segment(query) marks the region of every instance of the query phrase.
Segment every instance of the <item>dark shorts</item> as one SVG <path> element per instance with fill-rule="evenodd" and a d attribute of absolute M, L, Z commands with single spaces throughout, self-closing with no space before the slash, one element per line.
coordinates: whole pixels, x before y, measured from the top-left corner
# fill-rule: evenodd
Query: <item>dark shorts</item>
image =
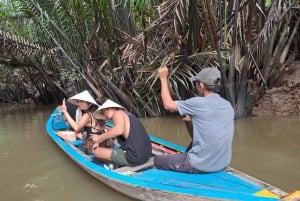
<path fill-rule="evenodd" d="M 126 153 L 123 149 L 119 148 L 114 148 L 112 152 L 111 157 L 112 162 L 113 162 L 119 166 L 129 166 L 129 164 L 126 158 Z"/>
<path fill-rule="evenodd" d="M 161 155 L 155 157 L 154 161 L 154 165 L 159 169 L 170 170 L 181 172 L 192 173 L 204 173 L 200 171 L 191 167 L 187 160 L 187 153 L 181 153 L 179 154 Z"/>

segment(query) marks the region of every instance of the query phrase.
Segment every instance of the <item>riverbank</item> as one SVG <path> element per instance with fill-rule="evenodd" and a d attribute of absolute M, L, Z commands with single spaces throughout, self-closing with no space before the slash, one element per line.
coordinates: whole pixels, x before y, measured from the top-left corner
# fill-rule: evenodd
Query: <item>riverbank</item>
<path fill-rule="evenodd" d="M 258 101 L 256 105 L 253 109 L 252 114 L 255 116 L 300 116 L 300 61 L 297 61 L 286 67 L 284 71 L 289 72 L 282 77 L 278 83 L 278 86 L 267 90 L 263 97 Z"/>

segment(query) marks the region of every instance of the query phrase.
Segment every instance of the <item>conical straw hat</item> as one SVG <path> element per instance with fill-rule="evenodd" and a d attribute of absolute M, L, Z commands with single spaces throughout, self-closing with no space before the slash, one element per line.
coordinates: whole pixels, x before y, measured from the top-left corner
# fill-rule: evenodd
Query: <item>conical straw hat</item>
<path fill-rule="evenodd" d="M 124 107 L 120 105 L 109 99 L 107 100 L 100 106 L 99 107 L 93 114 L 96 119 L 101 119 L 103 118 L 103 114 L 102 116 L 101 112 L 103 109 L 112 108 L 118 108 L 125 109 Z"/>
<path fill-rule="evenodd" d="M 86 90 L 82 92 L 73 96 L 68 99 L 69 102 L 75 105 L 77 105 L 77 101 L 79 100 L 84 101 L 91 103 L 95 105 L 98 105 L 94 98 L 93 98 L 87 90 Z"/>

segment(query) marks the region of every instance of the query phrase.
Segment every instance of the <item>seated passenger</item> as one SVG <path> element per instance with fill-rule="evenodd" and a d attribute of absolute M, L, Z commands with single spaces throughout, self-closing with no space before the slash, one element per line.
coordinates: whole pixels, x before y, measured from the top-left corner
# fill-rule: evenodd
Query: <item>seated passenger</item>
<path fill-rule="evenodd" d="M 105 118 L 112 121 L 114 124 L 114 126 L 101 135 L 92 135 L 91 139 L 96 142 L 96 146 L 94 148 L 94 153 L 95 157 L 103 160 L 110 161 L 114 162 L 117 166 L 135 166 L 140 165 L 144 163 L 148 160 L 151 155 L 152 151 L 151 142 L 149 137 L 144 127 L 140 121 L 136 116 L 125 110 L 125 108 L 114 102 L 108 99 L 104 104 L 100 106 L 98 110 L 94 113 L 94 117 L 97 118 L 104 114 Z M 98 147 L 97 144 L 100 143 L 109 138 L 116 138 L 121 147 L 117 148 L 108 148 Z"/>
<path fill-rule="evenodd" d="M 69 114 L 68 109 L 65 103 L 64 103 L 56 108 L 63 113 L 64 118 L 70 125 L 73 131 L 58 131 L 56 132 L 60 137 L 66 141 L 72 141 L 78 139 L 82 139 L 82 136 L 84 133 L 89 137 L 90 134 L 102 134 L 103 128 L 93 116 L 93 112 L 96 111 L 99 106 L 97 103 L 87 90 L 80 93 L 69 98 L 67 101 L 78 107 L 76 114 L 76 119 Z"/>
<path fill-rule="evenodd" d="M 187 152 L 167 155 L 160 155 L 155 157 L 154 162 L 156 168 L 160 169 L 191 173 L 204 173 L 222 171 L 229 165 L 232 155 L 232 144 L 234 133 L 234 111 L 232 105 L 218 94 L 218 92 L 221 86 L 221 73 L 217 68 L 213 67 L 204 68 L 196 75 L 191 77 L 190 79 L 194 84 L 199 96 L 194 97 L 184 100 L 173 100 L 168 85 L 168 81 L 169 71 L 167 67 L 162 67 L 158 69 L 158 73 L 161 83 L 161 95 L 164 108 L 171 111 L 178 111 L 181 116 L 185 116 L 184 120 L 191 121 L 193 134 L 192 135 L 192 145 L 188 148 Z"/>

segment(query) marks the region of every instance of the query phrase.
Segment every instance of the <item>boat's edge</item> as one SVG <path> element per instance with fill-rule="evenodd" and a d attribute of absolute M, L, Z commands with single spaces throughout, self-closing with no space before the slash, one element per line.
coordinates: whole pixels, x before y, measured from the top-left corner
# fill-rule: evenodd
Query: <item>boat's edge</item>
<path fill-rule="evenodd" d="M 126 176 L 112 172 L 103 168 L 99 167 L 104 173 L 100 175 L 98 171 L 94 171 L 86 165 L 86 161 L 85 163 L 80 162 L 77 157 L 74 157 L 74 154 L 70 154 L 67 148 L 66 143 L 53 133 L 51 126 L 51 120 L 49 119 L 46 125 L 46 127 L 48 134 L 52 139 L 60 148 L 63 152 L 67 154 L 70 158 L 73 161 L 83 169 L 89 174 L 100 181 L 104 184 L 125 195 L 139 200 L 155 200 L 154 198 L 158 196 L 163 196 L 166 198 L 161 200 L 164 201 L 175 200 L 169 197 L 169 192 L 164 192 L 160 191 L 159 194 L 157 190 L 153 190 L 149 188 L 141 188 L 138 186 L 133 186 L 139 190 L 132 192 L 133 185 L 126 185 L 118 180 L 114 180 L 109 176 L 103 176 L 111 174 L 117 175 L 116 174 L 122 177 L 126 177 Z M 180 200 L 201 201 L 207 200 L 207 198 L 193 197 L 193 196 L 177 194 L 176 196 L 176 200 Z M 78 153 L 84 158 L 89 161 L 90 159 L 85 157 L 83 154 Z M 73 147 L 69 143 L 68 146 Z M 213 201 L 217 199 L 209 199 Z"/>
<path fill-rule="evenodd" d="M 142 200 L 155 200 L 156 194 L 158 194 L 158 190 L 147 188 L 140 188 L 139 193 L 135 192 L 131 192 L 133 185 L 124 185 L 124 183 L 119 181 L 120 178 L 116 177 L 124 177 L 124 175 L 118 174 L 110 171 L 98 166 L 98 168 L 94 167 L 94 170 L 87 165 L 87 161 L 83 162 L 73 155 L 69 153 L 68 146 L 69 146 L 69 149 L 72 149 L 70 145 L 69 145 L 64 141 L 55 134 L 53 130 L 51 125 L 52 121 L 50 117 L 46 124 L 46 128 L 49 135 L 59 146 L 73 161 L 90 174 L 105 184 L 118 191 L 131 197 Z M 252 177 L 237 170 L 231 167 L 228 167 L 228 171 L 235 175 L 240 176 L 243 178 L 249 179 L 254 182 L 268 188 L 271 192 L 275 192 L 283 198 L 289 194 L 283 191 L 278 188 Z M 178 145 L 171 142 L 167 142 L 162 139 L 156 137 L 151 135 L 151 140 L 162 143 L 164 143 L 169 147 L 180 151 L 184 151 L 186 149 L 183 147 Z M 200 198 L 202 197 L 195 197 L 188 195 L 180 194 L 176 194 L 176 200 L 227 200 L 225 199 L 209 199 L 206 197 Z M 165 200 L 170 200 L 169 193 L 160 191 L 159 194 L 160 195 L 164 194 Z M 77 153 L 82 157 L 84 157 L 83 154 Z M 52 114 L 52 118 L 55 114 L 55 110 Z M 136 184 L 133 188 L 139 188 Z M 119 187 L 122 186 L 122 189 Z M 292 197 L 295 198 L 295 196 Z"/>

